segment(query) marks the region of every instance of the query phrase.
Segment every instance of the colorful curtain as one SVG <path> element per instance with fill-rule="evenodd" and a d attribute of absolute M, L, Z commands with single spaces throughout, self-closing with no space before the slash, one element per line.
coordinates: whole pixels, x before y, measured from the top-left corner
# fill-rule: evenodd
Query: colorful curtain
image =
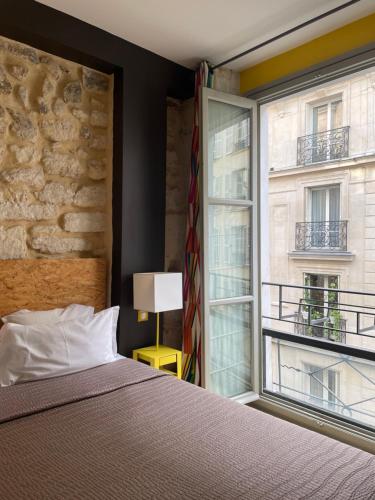
<path fill-rule="evenodd" d="M 199 127 L 201 104 L 201 87 L 212 87 L 212 73 L 207 63 L 203 61 L 196 73 L 195 80 L 194 115 L 192 142 L 190 177 L 188 199 L 187 231 L 186 236 L 183 291 L 184 301 L 183 334 L 183 379 L 197 385 L 201 385 L 201 335 L 202 331 L 201 300 L 201 257 L 200 253 L 201 247 L 200 206 L 200 181 L 199 177 L 200 163 L 200 131 Z"/>

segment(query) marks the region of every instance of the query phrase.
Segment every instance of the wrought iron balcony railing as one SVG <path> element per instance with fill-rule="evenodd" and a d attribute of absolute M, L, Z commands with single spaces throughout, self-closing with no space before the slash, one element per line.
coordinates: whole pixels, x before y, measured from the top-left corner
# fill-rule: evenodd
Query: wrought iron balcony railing
<path fill-rule="evenodd" d="M 297 165 L 306 165 L 326 161 L 330 161 L 348 157 L 349 153 L 349 126 L 342 127 L 297 138 Z"/>
<path fill-rule="evenodd" d="M 343 220 L 341 221 L 302 222 L 296 222 L 295 250 L 299 251 L 316 250 L 347 251 L 347 221 Z"/>
<path fill-rule="evenodd" d="M 359 425 L 373 432 L 375 428 L 375 293 L 339 289 L 263 282 L 264 300 L 263 324 L 264 354 L 264 383 L 263 392 L 303 406 L 327 415 Z"/>

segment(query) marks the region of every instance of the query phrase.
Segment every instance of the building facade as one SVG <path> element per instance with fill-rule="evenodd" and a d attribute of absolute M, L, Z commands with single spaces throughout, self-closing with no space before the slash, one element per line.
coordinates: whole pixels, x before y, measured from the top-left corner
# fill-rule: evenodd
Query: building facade
<path fill-rule="evenodd" d="M 283 321 L 271 320 L 272 326 L 287 332 L 308 335 L 365 349 L 375 349 L 375 289 L 375 70 L 359 73 L 309 91 L 276 101 L 264 106 L 262 120 L 267 146 L 263 164 L 267 170 L 268 198 L 267 216 L 269 229 L 268 276 L 270 282 L 287 286 L 268 285 L 268 315 Z M 269 354 L 272 358 L 272 369 L 268 371 L 269 386 L 280 384 L 275 390 L 349 416 L 354 409 L 347 405 L 356 398 L 369 401 L 356 405 L 364 412 L 354 417 L 373 426 L 375 421 L 374 364 L 363 362 L 354 367 L 342 359 L 306 348 L 300 349 L 275 343 Z"/>

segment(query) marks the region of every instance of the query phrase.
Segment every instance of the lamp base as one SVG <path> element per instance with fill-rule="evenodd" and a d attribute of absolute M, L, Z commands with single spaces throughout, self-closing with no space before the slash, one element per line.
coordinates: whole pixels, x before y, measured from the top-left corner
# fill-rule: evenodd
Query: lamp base
<path fill-rule="evenodd" d="M 159 333 L 160 327 L 159 316 L 159 312 L 157 312 L 156 315 L 156 350 L 159 350 Z"/>

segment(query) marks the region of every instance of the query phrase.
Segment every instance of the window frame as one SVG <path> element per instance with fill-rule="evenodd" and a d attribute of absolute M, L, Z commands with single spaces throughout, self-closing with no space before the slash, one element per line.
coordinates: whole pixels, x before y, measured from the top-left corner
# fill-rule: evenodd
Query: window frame
<path fill-rule="evenodd" d="M 314 88 L 318 86 L 370 68 L 375 66 L 375 42 L 374 42 L 323 62 L 256 88 L 245 93 L 245 96 L 257 101 L 258 114 L 260 118 L 262 105 L 302 91 Z M 372 452 L 375 439 L 374 432 L 332 415 L 287 398 L 281 398 L 268 392 L 265 385 L 264 361 L 266 353 L 264 343 L 263 329 L 260 322 L 259 339 L 260 337 L 259 361 L 260 399 L 255 405 L 263 410 L 291 420 L 315 430 L 322 431 L 331 436 L 368 451 Z M 258 159 L 257 163 L 258 171 L 258 179 L 261 179 L 261 163 L 260 159 L 261 151 L 260 142 L 262 135 L 260 120 L 258 120 Z M 262 213 L 261 183 L 259 181 L 257 189 L 259 203 L 258 218 L 258 224 L 260 228 Z M 259 283 L 261 284 L 262 255 L 261 250 L 261 237 L 258 241 L 258 267 Z M 261 290 L 258 305 L 258 317 L 262 318 Z M 340 199 L 340 212 L 344 208 Z M 339 195 L 342 196 L 342 188 Z M 279 333 L 280 339 L 283 334 Z"/>
<path fill-rule="evenodd" d="M 259 307 L 260 287 L 258 273 L 258 208 L 257 204 L 258 196 L 258 170 L 257 165 L 258 153 L 257 149 L 258 137 L 257 103 L 247 98 L 232 95 L 203 87 L 201 93 L 202 110 L 201 115 L 201 138 L 202 142 L 201 155 L 201 167 L 200 172 L 203 190 L 202 195 L 201 226 L 202 238 L 203 286 L 202 320 L 203 330 L 202 383 L 203 387 L 210 389 L 208 370 L 208 362 L 210 354 L 208 333 L 209 329 L 210 307 L 231 304 L 239 304 L 248 303 L 252 304 L 251 361 L 251 374 L 252 390 L 230 398 L 243 404 L 258 400 L 260 388 L 259 340 L 257 333 L 259 329 Z M 249 109 L 250 115 L 250 126 L 249 133 L 250 141 L 249 176 L 248 181 L 249 195 L 245 200 L 230 198 L 217 198 L 209 195 L 208 176 L 208 105 L 210 99 L 216 101 L 231 105 Z M 204 257 L 209 255 L 210 249 L 208 240 L 209 238 L 208 207 L 215 206 L 223 206 L 244 207 L 250 211 L 250 228 L 251 245 L 250 266 L 252 274 L 252 294 L 238 297 L 219 299 L 209 299 L 209 268 Z M 233 144 L 232 153 L 236 152 Z"/>
<path fill-rule="evenodd" d="M 323 131 L 318 131 L 320 132 L 314 130 L 314 110 L 318 108 L 323 106 L 327 106 L 327 127 L 325 131 L 333 130 L 332 125 L 332 104 L 337 102 L 341 102 L 342 107 L 344 106 L 343 97 L 343 93 L 338 93 L 317 101 L 308 102 L 306 105 L 306 116 L 307 118 L 306 135 L 318 133 Z M 335 128 L 343 127 L 344 119 L 342 114 L 342 122 L 340 126 Z"/>

